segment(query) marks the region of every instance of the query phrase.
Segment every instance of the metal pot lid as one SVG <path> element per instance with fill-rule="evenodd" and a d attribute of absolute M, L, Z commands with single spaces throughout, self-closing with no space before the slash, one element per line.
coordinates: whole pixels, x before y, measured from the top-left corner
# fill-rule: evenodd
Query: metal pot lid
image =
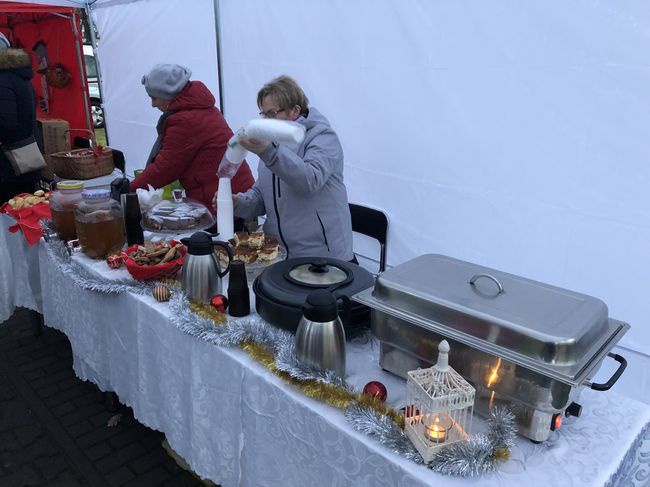
<path fill-rule="evenodd" d="M 616 342 L 628 329 L 629 325 L 608 318 L 608 309 L 604 302 L 593 297 L 445 256 L 428 253 L 386 271 L 377 280 L 374 289 L 354 296 L 356 301 L 409 322 L 414 326 L 439 332 L 475 348 L 495 354 L 534 370 L 541 370 L 561 380 L 570 380 L 581 375 L 589 363 L 609 345 Z M 407 329 L 400 329 L 399 333 L 406 333 Z"/>
<path fill-rule="evenodd" d="M 338 284 L 342 284 L 352 279 L 352 276 L 350 271 L 324 259 L 319 258 L 315 258 L 308 262 L 296 265 L 288 271 L 285 276 L 288 280 L 297 284 L 318 287 L 327 287 Z"/>
<path fill-rule="evenodd" d="M 315 289 L 321 288 L 329 290 L 337 297 L 344 295 L 348 296 L 370 287 L 374 284 L 374 278 L 371 273 L 359 266 L 342 260 L 327 258 L 302 257 L 289 259 L 272 264 L 261 273 L 255 280 L 255 292 L 276 303 L 300 308 L 304 303 L 308 293 Z M 317 270 L 313 267 L 322 267 Z M 324 268 L 320 265 L 324 263 Z"/>

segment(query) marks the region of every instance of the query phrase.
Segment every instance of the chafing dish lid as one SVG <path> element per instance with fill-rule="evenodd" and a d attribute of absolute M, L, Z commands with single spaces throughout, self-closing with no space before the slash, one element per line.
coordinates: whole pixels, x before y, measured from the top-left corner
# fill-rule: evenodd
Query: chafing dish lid
<path fill-rule="evenodd" d="M 371 307 L 389 312 L 394 311 L 407 321 L 412 317 L 420 325 L 454 337 L 469 345 L 492 352 L 500 348 L 500 355 L 528 366 L 539 364 L 546 370 L 556 369 L 553 375 L 574 379 L 603 347 L 624 327 L 625 332 L 630 325 L 608 319 L 608 307 L 600 300 L 589 296 L 442 255 L 426 254 L 395 267 L 380 275 L 373 290 L 362 293 L 354 298 Z"/>

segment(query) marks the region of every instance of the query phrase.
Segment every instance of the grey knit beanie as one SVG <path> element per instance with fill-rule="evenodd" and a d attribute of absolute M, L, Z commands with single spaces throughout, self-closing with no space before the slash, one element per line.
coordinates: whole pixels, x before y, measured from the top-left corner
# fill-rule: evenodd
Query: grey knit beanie
<path fill-rule="evenodd" d="M 7 49 L 12 46 L 10 44 L 10 43 L 6 36 L 1 32 L 0 33 L 0 51 Z"/>
<path fill-rule="evenodd" d="M 158 64 L 153 67 L 149 73 L 143 76 L 141 81 L 145 88 L 149 96 L 166 100 L 170 100 L 180 93 L 190 79 L 191 74 L 191 70 L 182 66 L 174 64 Z"/>

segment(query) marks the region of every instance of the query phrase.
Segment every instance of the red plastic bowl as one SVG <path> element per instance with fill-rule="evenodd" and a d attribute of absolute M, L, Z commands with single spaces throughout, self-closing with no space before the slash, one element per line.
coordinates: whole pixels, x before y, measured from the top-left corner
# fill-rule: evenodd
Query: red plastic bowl
<path fill-rule="evenodd" d="M 182 267 L 187 250 L 185 246 L 178 247 L 178 251 L 182 254 L 177 259 L 161 264 L 150 266 L 140 265 L 130 256 L 138 250 L 138 245 L 132 245 L 122 252 L 123 260 L 128 271 L 136 280 L 146 280 L 168 278 L 173 278 Z M 169 244 L 174 245 L 180 243 L 172 240 Z"/>

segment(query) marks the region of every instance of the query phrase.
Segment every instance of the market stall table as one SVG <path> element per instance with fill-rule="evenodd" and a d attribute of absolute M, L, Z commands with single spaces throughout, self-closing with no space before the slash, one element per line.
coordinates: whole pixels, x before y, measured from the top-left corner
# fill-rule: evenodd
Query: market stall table
<path fill-rule="evenodd" d="M 581 398 L 583 417 L 570 419 L 544 443 L 537 445 L 519 436 L 510 458 L 496 473 L 468 479 L 444 477 L 398 456 L 370 437 L 353 430 L 340 411 L 304 396 L 237 348 L 219 347 L 183 332 L 172 323 L 168 303 L 157 303 L 153 297 L 133 294 L 103 294 L 79 288 L 57 268 L 42 242 L 39 249 L 45 323 L 66 333 L 72 345 L 75 374 L 119 395 L 121 401 L 132 407 L 136 418 L 147 426 L 164 432 L 170 445 L 191 465 L 195 472 L 222 485 L 356 485 L 419 486 L 441 484 L 454 486 L 553 485 L 572 486 L 625 485 L 643 485 L 650 470 L 650 407 L 617 394 L 585 390 Z M 400 407 L 404 396 L 404 382 L 378 368 L 378 343 L 373 339 L 348 344 L 348 381 L 359 390 L 369 380 L 380 380 L 388 387 L 390 404 Z M 127 278 L 126 270 L 110 271 L 103 261 L 92 261 L 79 253 L 73 258 L 97 276 Z"/>
<path fill-rule="evenodd" d="M 40 283 L 40 274 L 38 256 L 38 244 L 30 247 L 21 231 L 14 233 L 9 232 L 9 228 L 16 224 L 16 220 L 9 215 L 0 212 L 0 278 L 4 284 L 4 292 L 0 294 L 0 323 L 4 322 L 12 315 L 16 307 L 25 307 L 37 313 L 42 313 L 42 305 Z M 111 175 L 85 180 L 84 183 L 86 188 L 109 187 L 112 180 L 124 174 L 116 168 Z M 61 178 L 56 178 L 58 182 Z"/>
<path fill-rule="evenodd" d="M 38 313 L 42 313 L 42 307 L 39 264 L 39 245 L 29 246 L 21 232 L 11 233 L 8 228 L 17 223 L 10 215 L 0 214 L 0 280 L 3 284 L 4 291 L 0 294 L 0 323 L 5 321 L 13 314 L 15 307 L 25 307 Z"/>

